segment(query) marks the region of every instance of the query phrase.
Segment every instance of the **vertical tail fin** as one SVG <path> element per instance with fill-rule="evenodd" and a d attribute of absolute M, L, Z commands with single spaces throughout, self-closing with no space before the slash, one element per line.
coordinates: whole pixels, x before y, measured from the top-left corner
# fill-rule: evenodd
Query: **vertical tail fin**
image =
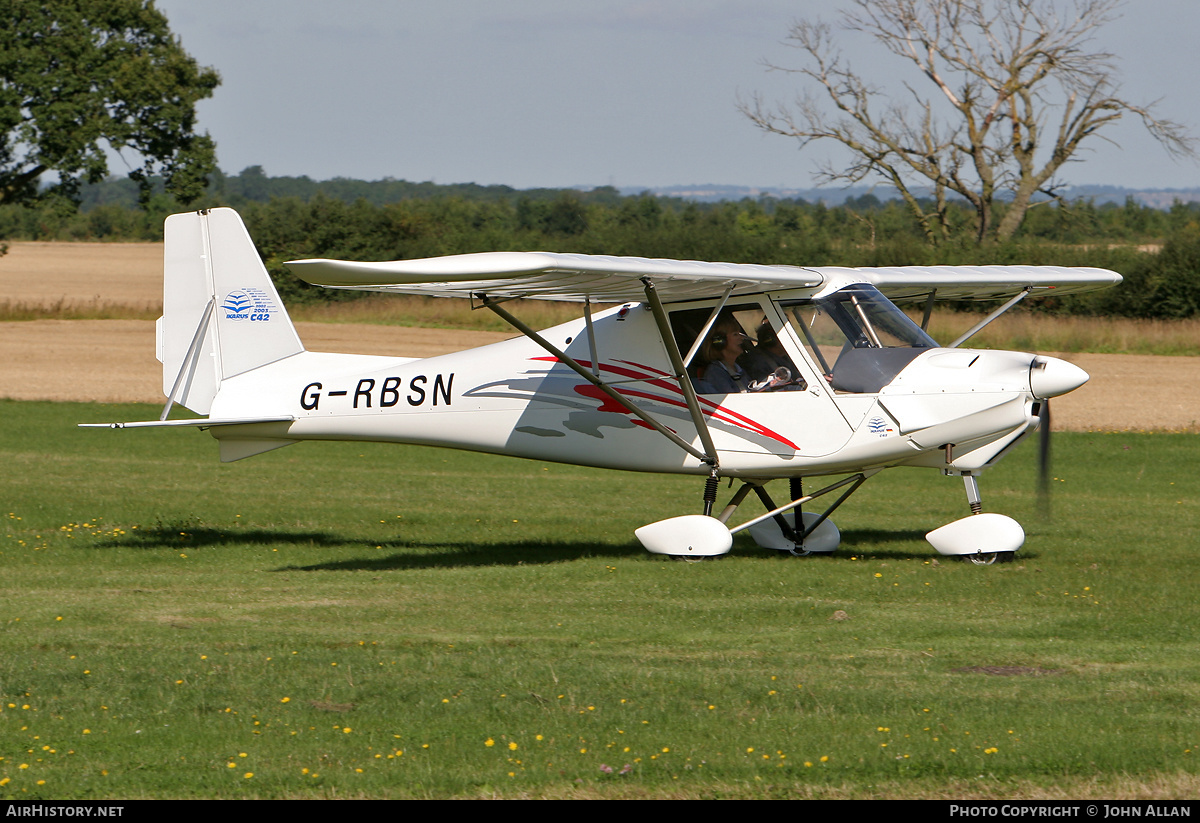
<path fill-rule="evenodd" d="M 238 213 L 229 208 L 222 208 L 169 216 L 165 222 L 164 311 L 158 322 L 158 354 L 163 366 L 163 390 L 169 406 L 174 402 L 206 415 L 223 380 L 295 354 L 305 351 Z"/>

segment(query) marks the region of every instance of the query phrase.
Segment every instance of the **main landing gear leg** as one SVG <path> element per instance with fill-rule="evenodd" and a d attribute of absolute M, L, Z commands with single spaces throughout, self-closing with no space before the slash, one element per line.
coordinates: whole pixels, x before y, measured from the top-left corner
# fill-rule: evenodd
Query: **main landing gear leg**
<path fill-rule="evenodd" d="M 840 543 L 840 533 L 829 517 L 866 479 L 867 474 L 858 474 L 829 485 L 811 494 L 805 495 L 801 478 L 791 478 L 789 483 L 790 503 L 778 508 L 761 484 L 752 488 L 769 512 L 732 530 L 749 529 L 752 537 L 760 547 L 787 552 L 795 556 L 832 553 Z M 802 504 L 844 486 L 849 486 L 822 514 L 801 511 Z"/>
<path fill-rule="evenodd" d="M 706 516 L 711 516 L 716 499 L 717 492 L 719 484 L 719 479 L 715 469 L 710 474 L 706 481 L 703 496 L 703 514 Z"/>
<path fill-rule="evenodd" d="M 926 538 L 940 554 L 960 557 L 977 565 L 988 565 L 1011 562 L 1017 549 L 1024 543 L 1024 532 L 1020 525 L 1013 519 L 1001 514 L 982 512 L 982 505 L 977 476 L 963 471 L 962 476 L 971 515 L 930 532 Z"/>
<path fill-rule="evenodd" d="M 761 546 L 787 551 L 797 555 L 832 552 L 841 538 L 828 516 L 875 471 L 856 474 L 831 484 L 811 494 L 794 499 L 784 506 L 776 507 L 760 486 L 767 480 L 751 479 L 742 485 L 718 517 L 711 516 L 719 480 L 714 469 L 706 482 L 704 498 L 705 514 L 685 515 L 649 524 L 635 531 L 635 535 L 645 548 L 652 553 L 687 559 L 714 557 L 727 553 L 732 545 L 732 536 L 737 532 L 753 528 L 767 521 L 767 530 L 775 532 L 777 545 L 769 545 L 752 531 L 755 541 Z M 798 533 L 793 523 L 785 522 L 793 538 L 785 538 L 781 527 L 772 520 L 806 502 L 845 486 L 849 486 L 823 514 L 807 513 L 802 515 L 803 532 Z M 725 524 L 752 489 L 758 493 L 770 511 L 734 528 L 728 528 Z"/>
<path fill-rule="evenodd" d="M 649 552 L 689 561 L 697 561 L 726 554 L 732 546 L 732 536 L 723 519 L 712 516 L 719 484 L 717 469 L 713 466 L 706 481 L 703 496 L 703 514 L 685 515 L 655 522 L 635 530 L 636 537 Z M 725 517 L 733 511 L 728 508 Z"/>

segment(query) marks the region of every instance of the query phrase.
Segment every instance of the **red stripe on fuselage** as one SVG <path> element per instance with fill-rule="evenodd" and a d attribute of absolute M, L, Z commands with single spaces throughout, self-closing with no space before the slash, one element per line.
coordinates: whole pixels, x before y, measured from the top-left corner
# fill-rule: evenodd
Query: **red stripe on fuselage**
<path fill-rule="evenodd" d="M 622 394 L 651 400 L 680 408 L 688 408 L 682 397 L 682 392 L 666 372 L 631 361 L 618 361 L 635 367 L 641 371 L 611 364 L 599 363 L 600 370 L 625 377 L 643 380 L 649 385 L 674 393 L 680 397 L 664 397 L 659 395 L 627 389 L 619 390 Z M 770 438 L 798 452 L 800 447 L 778 433 L 749 418 L 702 397 L 697 397 L 704 414 L 718 420 Z M 574 389 L 585 396 L 603 398 L 600 410 L 628 414 L 628 409 L 615 403 L 608 395 L 588 385 L 597 395 L 581 391 L 582 385 Z M 559 359 L 551 356 L 538 356 L 530 360 L 557 363 Z M 591 361 L 577 360 L 582 367 L 592 367 Z M 642 421 L 634 420 L 642 425 L 651 428 Z"/>

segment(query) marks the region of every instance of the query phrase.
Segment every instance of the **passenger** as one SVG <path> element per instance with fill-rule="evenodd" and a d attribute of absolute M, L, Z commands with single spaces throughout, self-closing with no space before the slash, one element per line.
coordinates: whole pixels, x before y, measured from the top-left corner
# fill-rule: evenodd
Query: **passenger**
<path fill-rule="evenodd" d="M 743 356 L 742 362 L 754 381 L 749 388 L 750 391 L 792 391 L 803 390 L 807 388 L 805 381 L 800 377 L 794 363 L 784 348 L 768 319 L 764 318 L 757 330 L 757 344 Z"/>
<path fill-rule="evenodd" d="M 795 374 L 795 367 L 793 362 L 780 341 L 777 334 L 768 320 L 764 318 L 757 330 L 757 344 L 749 355 L 747 368 L 758 380 L 780 367 L 785 367 Z"/>

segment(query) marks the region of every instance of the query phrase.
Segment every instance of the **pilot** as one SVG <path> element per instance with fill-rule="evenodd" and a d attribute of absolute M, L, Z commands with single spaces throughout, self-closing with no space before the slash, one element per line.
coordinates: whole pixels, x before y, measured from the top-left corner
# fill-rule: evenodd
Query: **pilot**
<path fill-rule="evenodd" d="M 700 357 L 706 363 L 701 379 L 697 383 L 697 390 L 701 393 L 723 394 L 748 391 L 751 380 L 749 375 L 736 361 L 747 349 L 748 336 L 732 316 L 722 316 L 714 325 L 700 350 Z"/>

